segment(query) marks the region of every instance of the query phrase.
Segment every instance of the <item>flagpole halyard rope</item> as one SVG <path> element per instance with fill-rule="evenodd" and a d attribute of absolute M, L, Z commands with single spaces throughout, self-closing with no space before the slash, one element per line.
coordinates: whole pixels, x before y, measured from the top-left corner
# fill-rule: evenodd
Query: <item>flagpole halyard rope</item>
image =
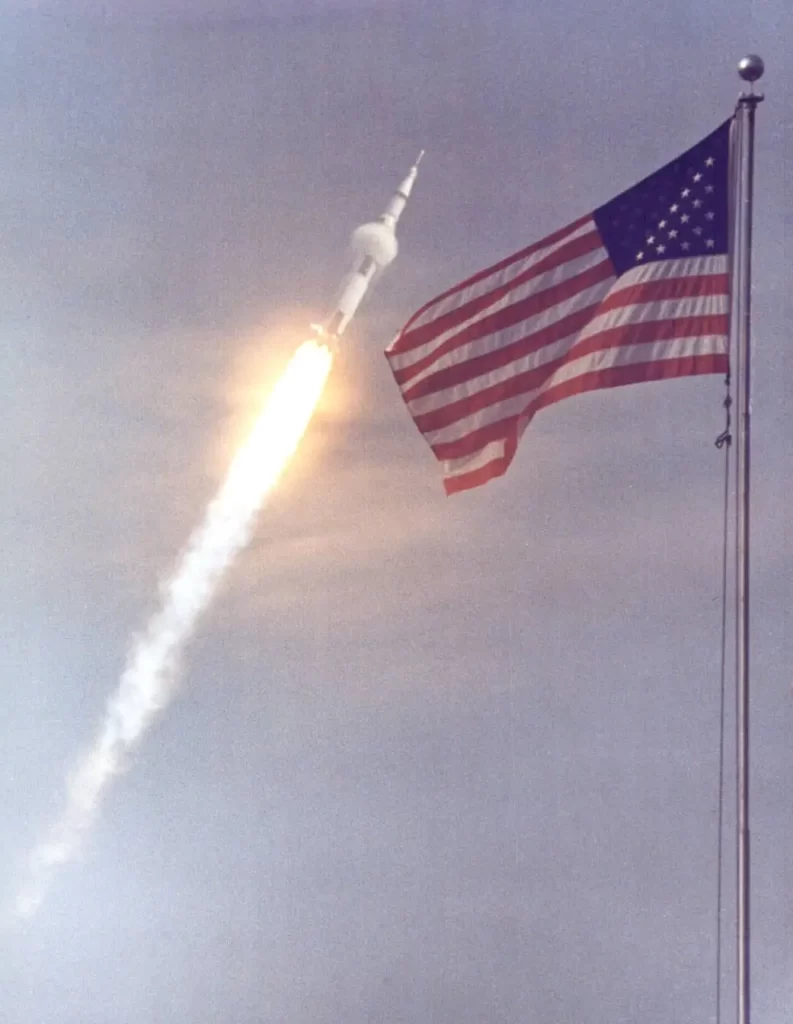
<path fill-rule="evenodd" d="M 716 447 L 725 451 L 724 466 L 721 595 L 721 635 L 718 768 L 717 825 L 717 843 L 716 862 L 717 866 L 716 905 L 716 953 L 715 974 L 716 1024 L 722 1024 L 722 956 L 723 952 L 722 935 L 724 844 L 725 760 L 726 695 L 729 549 L 730 469 L 731 455 L 730 448 L 732 441 L 730 418 L 731 397 L 729 372 L 724 380 L 728 391 L 724 401 L 726 413 L 726 428 L 716 441 Z"/>

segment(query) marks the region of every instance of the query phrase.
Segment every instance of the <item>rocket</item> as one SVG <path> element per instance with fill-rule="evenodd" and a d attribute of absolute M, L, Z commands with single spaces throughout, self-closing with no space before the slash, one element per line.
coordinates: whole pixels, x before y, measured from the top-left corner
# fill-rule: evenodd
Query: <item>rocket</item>
<path fill-rule="evenodd" d="M 314 325 L 317 334 L 339 340 L 358 308 L 376 275 L 393 261 L 399 251 L 395 228 L 409 197 L 418 172 L 418 166 L 424 153 L 423 149 L 406 176 L 390 199 L 378 220 L 358 226 L 352 234 L 351 243 L 354 259 L 352 269 L 344 278 L 332 311 L 323 325 Z"/>

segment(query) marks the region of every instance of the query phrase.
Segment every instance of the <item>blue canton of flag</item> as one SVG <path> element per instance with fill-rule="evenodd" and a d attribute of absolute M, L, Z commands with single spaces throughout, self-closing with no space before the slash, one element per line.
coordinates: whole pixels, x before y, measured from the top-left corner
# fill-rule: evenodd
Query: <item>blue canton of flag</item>
<path fill-rule="evenodd" d="M 728 253 L 728 177 L 730 120 L 686 153 L 595 211 L 593 217 L 617 273 L 621 274 L 637 264 L 672 258 Z"/>

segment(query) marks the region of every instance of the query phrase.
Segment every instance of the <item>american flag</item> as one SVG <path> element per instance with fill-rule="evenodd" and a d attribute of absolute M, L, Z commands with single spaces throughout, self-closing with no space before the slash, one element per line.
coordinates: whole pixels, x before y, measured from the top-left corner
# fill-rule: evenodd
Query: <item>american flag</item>
<path fill-rule="evenodd" d="M 443 468 L 445 490 L 449 494 L 477 486 L 506 472 L 525 428 L 539 410 L 569 396 L 603 388 L 690 375 L 726 372 L 729 310 L 728 245 L 728 179 L 730 120 L 681 156 L 588 215 L 454 287 L 422 307 L 407 323 L 385 352 L 408 409 Z"/>

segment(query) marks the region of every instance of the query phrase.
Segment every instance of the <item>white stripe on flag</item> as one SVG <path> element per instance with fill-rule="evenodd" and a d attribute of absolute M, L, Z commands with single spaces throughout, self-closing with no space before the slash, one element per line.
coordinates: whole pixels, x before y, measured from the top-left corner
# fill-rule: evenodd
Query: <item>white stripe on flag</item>
<path fill-rule="evenodd" d="M 563 365 L 536 387 L 511 398 L 497 401 L 472 414 L 436 430 L 425 430 L 424 435 L 431 445 L 446 444 L 458 441 L 493 423 L 520 416 L 537 397 L 559 385 L 587 374 L 619 366 L 659 363 L 665 360 L 674 360 L 695 355 L 724 354 L 725 340 L 723 335 L 697 335 L 635 345 L 625 345 L 597 350 Z"/>
<path fill-rule="evenodd" d="M 474 282 L 466 288 L 454 291 L 429 306 L 416 320 L 411 323 L 407 333 L 448 313 L 507 284 L 560 248 L 574 240 L 597 230 L 592 218 L 567 233 L 556 241 L 505 267 Z"/>

